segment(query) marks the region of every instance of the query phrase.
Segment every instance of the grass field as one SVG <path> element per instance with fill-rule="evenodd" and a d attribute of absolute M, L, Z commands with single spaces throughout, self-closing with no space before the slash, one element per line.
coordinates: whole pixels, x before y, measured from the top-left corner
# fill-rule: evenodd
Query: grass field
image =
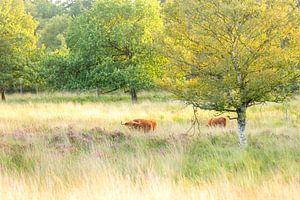
<path fill-rule="evenodd" d="M 247 131 L 249 146 L 245 149 L 241 149 L 238 144 L 235 121 L 230 121 L 227 128 L 206 128 L 207 120 L 217 113 L 206 111 L 199 111 L 200 133 L 185 132 L 189 129 L 193 110 L 177 100 L 170 100 L 172 95 L 161 93 L 143 93 L 140 104 L 132 105 L 126 95 L 107 95 L 99 97 L 88 95 L 61 94 L 21 95 L 8 95 L 6 103 L 0 103 L 0 199 L 142 199 L 282 199 L 300 199 L 300 98 L 293 99 L 288 105 L 270 104 L 251 108 L 248 113 Z M 155 132 L 147 134 L 129 131 L 119 123 L 134 118 L 152 118 L 158 120 L 158 128 Z"/>

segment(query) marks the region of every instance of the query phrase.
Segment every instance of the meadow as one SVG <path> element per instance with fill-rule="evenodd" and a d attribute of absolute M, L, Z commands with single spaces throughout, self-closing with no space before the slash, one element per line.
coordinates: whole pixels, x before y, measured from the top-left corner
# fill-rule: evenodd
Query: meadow
<path fill-rule="evenodd" d="M 29 94 L 21 95 L 15 94 L 7 96 L 7 102 L 0 102 L 0 199 L 195 199 L 300 199 L 300 98 L 297 97 L 287 104 L 267 104 L 250 108 L 247 117 L 248 148 L 243 149 L 239 147 L 235 120 L 229 121 L 227 128 L 211 128 L 206 126 L 208 119 L 217 114 L 211 111 L 199 111 L 200 132 L 186 131 L 190 128 L 193 115 L 192 108 L 174 99 L 169 93 L 153 92 L 141 93 L 140 104 L 132 105 L 128 96 L 121 94 L 96 96 L 91 94 L 76 94 L 62 93 L 33 95 Z M 154 132 L 146 133 L 131 131 L 120 123 L 134 118 L 152 118 L 157 120 L 158 128 Z"/>

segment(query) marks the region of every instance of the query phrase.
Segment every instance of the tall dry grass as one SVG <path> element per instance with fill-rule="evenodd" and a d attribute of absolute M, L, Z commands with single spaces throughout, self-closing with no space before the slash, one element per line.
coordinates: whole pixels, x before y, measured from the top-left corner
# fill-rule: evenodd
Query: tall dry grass
<path fill-rule="evenodd" d="M 51 102 L 51 97 L 27 96 L 32 101 L 23 101 L 22 96 L 14 95 L 8 97 L 10 102 L 0 104 L 0 199 L 300 199 L 300 193 L 300 98 L 293 100 L 288 106 L 272 104 L 251 108 L 248 113 L 247 131 L 249 138 L 249 148 L 241 150 L 236 141 L 235 131 L 236 125 L 234 121 L 230 121 L 227 129 L 211 128 L 206 127 L 207 120 L 217 113 L 206 111 L 199 111 L 201 129 L 200 135 L 184 135 L 189 126 L 192 115 L 192 109 L 177 101 L 165 101 L 147 100 L 132 106 L 128 100 L 112 101 L 100 101 L 68 102 L 68 94 L 65 100 Z M 133 118 L 153 118 L 158 120 L 158 128 L 154 133 L 146 134 L 129 131 L 119 123 Z M 113 137 L 104 134 L 117 131 L 124 133 L 124 135 Z"/>
<path fill-rule="evenodd" d="M 43 103 L 43 97 L 39 102 L 30 101 L 23 103 L 19 101 L 14 102 L 13 100 L 21 97 L 14 95 L 12 99 L 12 103 L 0 103 L 0 110 L 2 111 L 0 117 L 1 122 L 0 127 L 0 132 L 9 132 L 18 128 L 25 128 L 37 130 L 42 132 L 49 128 L 61 126 L 76 125 L 80 129 L 88 128 L 97 126 L 109 129 L 123 130 L 125 128 L 120 125 L 120 121 L 125 121 L 134 118 L 155 118 L 159 123 L 158 134 L 165 134 L 183 132 L 190 126 L 190 122 L 193 116 L 192 109 L 177 101 L 153 102 L 146 100 L 139 104 L 133 106 L 129 101 L 107 102 L 85 102 L 81 103 L 67 102 L 53 103 L 49 100 Z M 299 97 L 286 106 L 282 104 L 271 104 L 253 107 L 249 109 L 247 117 L 248 121 L 247 127 L 250 132 L 259 132 L 265 129 L 270 129 L 276 132 L 281 132 L 288 128 L 293 131 L 299 128 L 300 120 L 300 116 Z M 205 130 L 208 119 L 219 113 L 207 111 L 201 111 L 198 116 L 203 130 Z M 236 126 L 236 121 L 229 121 L 228 129 L 234 130 Z M 286 109 L 288 114 L 286 117 Z"/>
<path fill-rule="evenodd" d="M 148 175 L 140 174 L 140 178 L 138 182 L 128 177 L 121 176 L 112 172 L 104 171 L 77 175 L 70 184 L 66 184 L 57 177 L 49 177 L 42 183 L 35 177 L 23 177 L 25 176 L 12 177 L 2 176 L 0 180 L 0 198 L 3 199 L 116 199 L 120 200 L 129 199 L 150 199 L 160 200 L 163 199 L 192 199 L 196 200 L 203 199 L 227 199 L 234 200 L 243 199 L 247 200 L 258 199 L 268 199 L 277 200 L 288 199 L 295 200 L 299 199 L 299 190 L 300 186 L 299 182 L 291 180 L 286 181 L 280 177 L 275 177 L 271 180 L 267 180 L 261 185 L 257 187 L 251 187 L 233 184 L 226 180 L 218 180 L 214 182 L 199 184 L 194 184 L 186 180 L 173 181 L 168 178 L 162 178 L 152 174 Z"/>

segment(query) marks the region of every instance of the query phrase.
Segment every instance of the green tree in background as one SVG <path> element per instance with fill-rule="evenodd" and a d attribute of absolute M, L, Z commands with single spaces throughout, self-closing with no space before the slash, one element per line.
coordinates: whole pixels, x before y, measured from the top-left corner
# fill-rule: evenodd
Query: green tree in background
<path fill-rule="evenodd" d="M 25 0 L 26 8 L 27 11 L 31 13 L 31 15 L 38 19 L 49 19 L 57 15 L 59 15 L 63 14 L 63 7 L 59 4 L 55 3 L 55 1 L 47 0 L 35 0 L 33 1 L 29 0 Z"/>
<path fill-rule="evenodd" d="M 300 35 L 300 12 L 296 1 L 291 0 L 283 1 L 276 0 L 272 1 L 264 0 L 260 1 L 246 0 L 241 1 L 235 0 L 231 1 L 219 0 L 175 0 L 165 6 L 166 16 L 166 37 L 164 41 L 164 51 L 170 62 L 168 73 L 164 80 L 167 85 L 177 96 L 196 107 L 203 109 L 236 113 L 237 119 L 239 136 L 241 145 L 246 145 L 246 137 L 245 133 L 247 108 L 265 102 L 282 102 L 293 93 L 299 81 Z"/>
<path fill-rule="evenodd" d="M 66 13 L 71 16 L 77 16 L 82 13 L 86 11 L 91 8 L 92 4 L 96 1 L 94 0 L 67 0 L 62 3 L 63 8 L 64 6 L 65 13 Z"/>
<path fill-rule="evenodd" d="M 41 32 L 41 43 L 45 45 L 46 49 L 46 50 L 50 51 L 54 51 L 54 50 L 63 48 L 65 44 L 65 35 L 71 19 L 72 18 L 67 15 L 58 15 L 53 17 L 47 22 L 45 26 Z"/>
<path fill-rule="evenodd" d="M 88 75 L 86 75 L 86 65 L 89 65 L 88 61 L 75 57 L 71 57 L 69 54 L 69 50 L 65 48 L 53 52 L 49 52 L 44 58 L 43 61 L 43 65 L 42 76 L 45 81 L 47 86 L 52 89 L 57 90 L 63 90 L 84 89 L 87 87 L 88 81 L 84 78 Z M 80 69 L 84 68 L 84 70 Z"/>
<path fill-rule="evenodd" d="M 1 96 L 2 100 L 5 100 L 5 90 L 11 87 L 16 84 L 21 80 L 25 78 L 24 66 L 31 61 L 29 61 L 30 56 L 35 52 L 35 48 L 36 38 L 34 32 L 37 26 L 37 22 L 31 16 L 26 13 L 24 8 L 24 4 L 22 0 L 0 0 L 0 72 L 0 88 Z"/>
<path fill-rule="evenodd" d="M 53 46 L 57 46 L 57 41 L 61 37 L 63 41 L 63 33 L 57 33 L 58 30 L 62 30 L 59 22 L 60 18 L 53 20 L 49 22 L 53 17 L 62 15 L 63 17 L 65 12 L 64 8 L 61 4 L 61 3 L 49 0 L 35 0 L 33 1 L 29 0 L 25 0 L 25 7 L 27 12 L 29 13 L 39 22 L 35 32 L 39 36 L 38 39 L 37 45 L 40 49 L 41 48 L 43 44 L 47 46 L 51 46 L 52 47 L 46 49 L 49 51 Z M 47 39 L 52 36 L 55 32 L 57 34 L 51 38 L 58 36 L 56 35 L 59 35 L 59 37 L 54 39 L 54 45 L 47 43 Z M 46 31 L 43 31 L 45 28 L 46 30 L 52 32 L 48 34 Z M 66 23 L 65 29 L 67 28 L 68 22 L 67 20 Z M 50 27 L 51 28 L 55 29 L 52 31 L 53 30 L 50 31 Z M 42 34 L 46 34 L 45 36 Z M 58 27 L 55 26 L 57 25 Z"/>
<path fill-rule="evenodd" d="M 155 77 L 158 71 L 159 58 L 153 48 L 155 33 L 159 32 L 162 28 L 162 24 L 159 1 L 153 0 L 138 0 L 134 1 L 128 0 L 114 0 L 110 1 L 98 0 L 90 10 L 84 13 L 74 20 L 70 27 L 67 37 L 67 44 L 76 60 L 84 60 L 91 65 L 80 66 L 75 64 L 73 71 L 80 71 L 80 78 L 76 78 L 79 82 L 85 84 L 80 87 L 98 88 L 103 92 L 113 91 L 120 89 L 130 92 L 133 102 L 137 102 L 137 92 L 143 89 L 149 88 L 153 86 L 153 77 Z M 79 81 L 81 77 L 86 81 Z"/>

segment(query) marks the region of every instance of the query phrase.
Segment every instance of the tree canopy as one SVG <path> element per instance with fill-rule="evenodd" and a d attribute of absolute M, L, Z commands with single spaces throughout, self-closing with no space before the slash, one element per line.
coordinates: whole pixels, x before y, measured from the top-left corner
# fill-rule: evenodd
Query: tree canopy
<path fill-rule="evenodd" d="M 68 27 L 69 24 L 71 20 L 71 17 L 67 15 L 58 15 L 53 17 L 45 24 L 45 26 L 41 31 L 41 43 L 44 44 L 47 50 L 52 51 L 63 48 L 64 44 L 65 46 L 65 37 Z"/>
<path fill-rule="evenodd" d="M 84 69 L 80 68 L 80 73 L 87 74 L 84 78 L 89 80 L 89 84 L 84 84 L 84 87 L 91 87 L 98 88 L 104 92 L 123 88 L 124 90 L 128 90 L 131 94 L 133 101 L 136 101 L 136 94 L 139 90 L 151 87 L 153 84 L 152 78 L 156 74 L 158 66 L 155 64 L 158 59 L 156 53 L 153 49 L 155 33 L 162 30 L 162 21 L 160 15 L 160 4 L 155 0 L 138 0 L 134 1 L 128 0 L 113 0 L 109 2 L 100 0 L 96 2 L 92 8 L 75 19 L 71 25 L 67 37 L 67 44 L 71 51 L 71 54 L 79 58 L 86 60 L 91 64 Z"/>
<path fill-rule="evenodd" d="M 0 76 L 0 88 L 2 95 L 2 99 L 5 100 L 5 97 L 4 93 L 7 88 L 12 86 L 18 82 L 20 78 L 25 78 L 24 73 L 24 68 L 28 63 L 28 59 L 31 54 L 35 52 L 35 48 L 36 38 L 34 32 L 37 26 L 37 22 L 33 18 L 25 12 L 24 5 L 22 0 L 0 0 L 0 67 L 1 71 Z"/>

